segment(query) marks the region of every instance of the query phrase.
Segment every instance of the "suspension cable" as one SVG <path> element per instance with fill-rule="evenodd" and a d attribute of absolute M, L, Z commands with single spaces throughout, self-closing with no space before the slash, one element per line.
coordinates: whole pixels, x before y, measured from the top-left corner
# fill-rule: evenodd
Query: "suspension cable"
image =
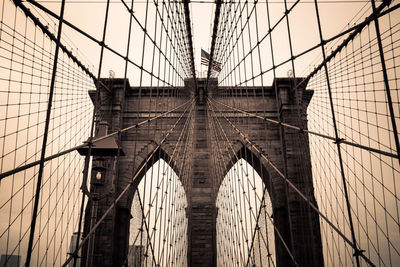
<path fill-rule="evenodd" d="M 353 242 L 346 237 L 344 233 L 343 233 L 323 214 L 319 210 L 311 201 L 308 197 L 303 194 L 290 180 L 286 177 L 266 155 L 252 142 L 227 118 L 219 111 L 220 115 L 224 117 L 224 118 L 233 129 L 241 136 L 243 140 L 257 152 L 276 172 L 303 200 L 307 202 L 307 203 L 314 211 L 318 213 L 321 218 L 331 226 L 333 230 L 339 234 L 345 242 L 349 244 L 351 247 L 356 248 Z M 376 266 L 370 260 L 370 259 L 363 254 L 363 251 L 358 250 L 358 254 L 371 266 Z M 211 105 L 213 105 L 210 101 Z M 210 106 L 211 110 L 214 110 L 211 108 Z"/>
<path fill-rule="evenodd" d="M 142 125 L 152 122 L 152 121 L 163 117 L 192 102 L 193 102 L 193 99 L 191 99 L 175 108 L 172 109 L 159 115 L 132 125 L 125 128 L 118 132 L 114 132 L 101 137 L 96 138 L 91 141 L 91 143 L 96 143 L 107 138 L 117 135 L 120 131 L 122 133 L 128 131 L 132 129 L 138 128 Z M 0 180 L 6 177 L 16 173 L 27 169 L 37 165 L 41 162 L 40 161 L 36 161 L 31 163 L 30 163 L 14 169 L 0 174 Z M 61 156 L 77 150 L 86 146 L 88 145 L 86 144 L 82 144 L 55 154 L 52 155 L 44 158 L 44 162 L 48 161 L 50 160 Z"/>
<path fill-rule="evenodd" d="M 297 126 L 284 122 L 272 119 L 265 116 L 261 116 L 257 114 L 238 108 L 225 104 L 212 98 L 210 100 L 230 109 L 265 121 L 288 128 L 296 130 L 296 131 L 314 135 L 317 136 L 334 141 L 335 143 L 339 143 L 348 145 L 360 148 L 368 151 L 373 152 L 394 158 L 398 157 L 397 155 L 389 152 L 363 145 L 346 140 L 343 138 L 336 138 L 322 133 L 316 132 Z"/>
<path fill-rule="evenodd" d="M 136 179 L 141 172 L 145 167 L 152 157 L 161 146 L 167 139 L 176 127 L 188 110 L 188 105 L 185 109 L 181 116 L 177 120 L 170 130 L 168 131 L 160 142 L 152 151 L 147 159 L 146 159 L 144 164 L 143 164 L 132 178 L 131 182 L 127 185 L 111 204 L 108 209 L 104 212 L 102 216 L 97 222 L 91 229 L 84 239 L 80 243 L 80 244 L 75 250 L 72 254 L 74 254 L 81 249 L 84 244 L 88 242 L 90 236 L 94 234 L 96 230 L 104 220 L 109 213 L 113 210 L 116 205 L 127 192 L 134 183 Z M 64 261 L 63 267 L 66 267 L 73 258 L 73 256 L 69 256 L 65 262 Z M 195 102 L 192 98 L 191 103 Z M 193 107 L 193 105 L 189 105 L 191 106 Z"/>

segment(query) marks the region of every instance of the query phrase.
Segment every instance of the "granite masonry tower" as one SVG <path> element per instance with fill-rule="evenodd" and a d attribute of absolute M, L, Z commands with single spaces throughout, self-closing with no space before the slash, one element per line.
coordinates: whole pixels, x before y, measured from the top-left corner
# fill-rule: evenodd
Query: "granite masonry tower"
<path fill-rule="evenodd" d="M 223 148 L 228 146 L 224 140 L 215 140 L 210 132 L 210 109 L 208 103 L 208 98 L 232 106 L 246 98 L 248 112 L 268 114 L 271 119 L 278 120 L 303 127 L 307 126 L 306 110 L 314 91 L 305 90 L 306 82 L 294 89 L 303 80 L 299 78 L 276 78 L 272 86 L 258 87 L 218 87 L 216 79 L 210 79 L 207 84 L 205 79 L 187 79 L 184 86 L 172 88 L 148 87 L 131 87 L 128 81 L 121 79 L 102 79 L 102 83 L 109 88 L 98 87 L 101 105 L 97 119 L 97 131 L 106 124 L 109 134 L 147 118 L 149 112 L 153 112 L 151 98 L 157 95 L 157 113 L 165 112 L 195 97 L 190 142 L 190 153 L 186 153 L 186 158 L 172 160 L 170 165 L 179 175 L 177 166 L 184 162 L 191 165 L 190 175 L 183 184 L 186 193 L 188 206 L 186 211 L 188 220 L 188 265 L 207 267 L 217 265 L 216 222 L 218 214 L 216 199 L 219 187 L 224 177 L 216 177 L 212 169 L 211 150 L 218 142 Z M 251 147 L 245 145 L 238 134 L 221 118 L 221 122 L 239 157 L 251 157 L 253 167 L 263 179 L 271 198 L 274 222 L 297 262 L 301 266 L 323 266 L 322 248 L 318 215 L 285 182 Z M 131 180 L 133 176 L 149 156 L 154 157 L 153 162 L 161 158 L 169 160 L 179 134 L 172 134 L 156 154 L 148 155 L 157 145 L 164 133 L 161 129 L 166 129 L 174 124 L 178 116 L 182 114 L 182 110 L 178 110 L 147 127 L 139 128 L 121 134 L 120 143 L 124 155 L 119 158 L 118 165 L 115 157 L 94 156 L 92 169 L 101 172 L 101 179 L 96 178 L 96 171 L 92 171 L 90 191 L 103 197 L 96 199 L 95 214 L 99 219 L 116 197 Z M 248 116 L 236 121 L 239 129 L 246 127 L 249 140 L 254 141 L 279 169 L 285 170 L 285 174 L 296 187 L 316 205 L 311 172 L 311 166 L 307 135 L 301 132 L 284 128 L 279 125 L 271 124 L 266 128 L 266 122 L 257 118 Z M 85 246 L 82 254 L 86 255 L 88 249 L 92 249 L 92 266 L 123 266 L 128 253 L 130 214 L 134 190 L 145 173 L 142 171 L 137 177 L 134 185 L 97 229 L 94 243 Z M 279 238 L 275 235 L 276 266 L 294 266 L 286 250 Z M 86 210 L 84 237 L 88 231 L 93 213 L 93 207 L 90 200 Z M 230 154 L 220 155 L 228 170 L 234 163 Z M 231 110 L 220 105 L 221 113 L 233 116 Z M 152 127 L 153 134 L 148 134 L 148 127 Z M 81 262 L 84 267 L 87 260 L 83 258 Z M 92 100 L 96 93 L 91 91 Z M 298 142 L 299 138 L 306 142 Z"/>

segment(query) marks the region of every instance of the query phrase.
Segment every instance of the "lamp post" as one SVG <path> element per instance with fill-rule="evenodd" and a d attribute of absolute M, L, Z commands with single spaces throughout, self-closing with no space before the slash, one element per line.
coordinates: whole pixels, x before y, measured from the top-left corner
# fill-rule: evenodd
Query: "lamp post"
<path fill-rule="evenodd" d="M 92 143 L 90 148 L 88 145 L 77 150 L 81 155 L 86 156 L 90 153 L 89 156 L 93 156 L 92 170 L 91 175 L 90 191 L 86 190 L 82 191 L 88 195 L 90 208 L 90 224 L 89 233 L 97 222 L 97 216 L 99 204 L 99 201 L 108 194 L 101 193 L 100 187 L 104 186 L 107 181 L 108 173 L 112 172 L 113 168 L 109 168 L 110 157 L 113 158 L 119 155 L 124 156 L 125 154 L 116 142 L 114 136 L 110 136 L 99 141 Z M 93 256 L 95 244 L 95 232 L 89 238 L 86 256 L 86 267 L 93 267 Z M 102 121 L 98 123 L 95 139 L 101 137 L 107 136 L 108 132 L 108 122 Z"/>

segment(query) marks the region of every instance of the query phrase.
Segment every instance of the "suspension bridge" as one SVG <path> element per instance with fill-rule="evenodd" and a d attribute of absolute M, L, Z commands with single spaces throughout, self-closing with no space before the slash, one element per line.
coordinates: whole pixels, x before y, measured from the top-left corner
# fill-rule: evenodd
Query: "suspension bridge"
<path fill-rule="evenodd" d="M 108 0 L 94 1 L 72 0 L 0 0 L 0 266 L 341 266 L 400 266 L 400 145 L 398 129 L 400 125 L 400 1 L 351 0 L 205 1 Z M 198 43 L 207 42 L 205 52 Z M 204 27 L 208 15 L 211 25 Z"/>

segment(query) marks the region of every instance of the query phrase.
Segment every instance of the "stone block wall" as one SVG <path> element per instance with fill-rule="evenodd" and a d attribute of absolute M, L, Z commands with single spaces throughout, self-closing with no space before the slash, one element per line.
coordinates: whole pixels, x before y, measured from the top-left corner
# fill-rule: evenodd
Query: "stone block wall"
<path fill-rule="evenodd" d="M 322 250 L 318 216 L 308 206 L 262 158 L 234 130 L 224 118 L 228 117 L 280 170 L 284 170 L 286 176 L 307 196 L 315 203 L 308 143 L 308 137 L 303 133 L 281 127 L 250 116 L 244 116 L 220 105 L 217 116 L 232 145 L 221 137 L 217 141 L 211 131 L 210 110 L 207 105 L 207 97 L 235 107 L 295 125 L 306 127 L 306 109 L 313 93 L 305 90 L 305 86 L 292 90 L 301 79 L 282 78 L 275 81 L 272 87 L 218 87 L 215 79 L 210 80 L 208 86 L 204 79 L 185 80 L 185 86 L 177 88 L 147 87 L 140 88 L 130 87 L 128 82 L 121 79 L 103 79 L 102 81 L 110 90 L 99 88 L 99 95 L 102 103 L 97 115 L 99 120 L 108 121 L 110 133 L 139 122 L 158 115 L 186 102 L 195 95 L 204 97 L 196 101 L 193 111 L 193 118 L 190 122 L 190 135 L 185 158 L 171 158 L 174 148 L 180 153 L 184 148 L 183 144 L 176 145 L 180 131 L 184 126 L 185 116 L 160 150 L 152 154 L 167 131 L 183 113 L 183 108 L 153 122 L 131 130 L 122 134 L 119 142 L 125 154 L 118 162 L 112 158 L 94 158 L 94 162 L 101 160 L 108 162 L 104 185 L 99 186 L 92 183 L 92 189 L 106 196 L 99 201 L 97 218 L 100 218 L 110 204 L 135 177 L 133 185 L 96 232 L 96 243 L 92 266 L 121 266 L 127 257 L 129 234 L 130 209 L 135 188 L 148 168 L 160 158 L 171 160 L 170 164 L 183 182 L 188 202 L 187 212 L 188 222 L 188 266 L 215 266 L 217 253 L 215 228 L 217 213 L 215 203 L 219 187 L 225 175 L 212 171 L 215 160 L 212 150 L 218 143 L 224 151 L 220 156 L 227 172 L 240 157 L 246 159 L 260 175 L 267 186 L 272 201 L 274 221 L 283 238 L 288 245 L 300 266 L 323 266 Z M 275 238 L 277 266 L 291 266 L 291 261 L 281 241 Z M 90 201 L 86 210 L 85 233 L 89 228 Z M 182 162 L 190 166 L 182 173 Z M 151 160 L 145 165 L 145 161 L 152 155 Z M 92 100 L 96 93 L 91 92 Z"/>

